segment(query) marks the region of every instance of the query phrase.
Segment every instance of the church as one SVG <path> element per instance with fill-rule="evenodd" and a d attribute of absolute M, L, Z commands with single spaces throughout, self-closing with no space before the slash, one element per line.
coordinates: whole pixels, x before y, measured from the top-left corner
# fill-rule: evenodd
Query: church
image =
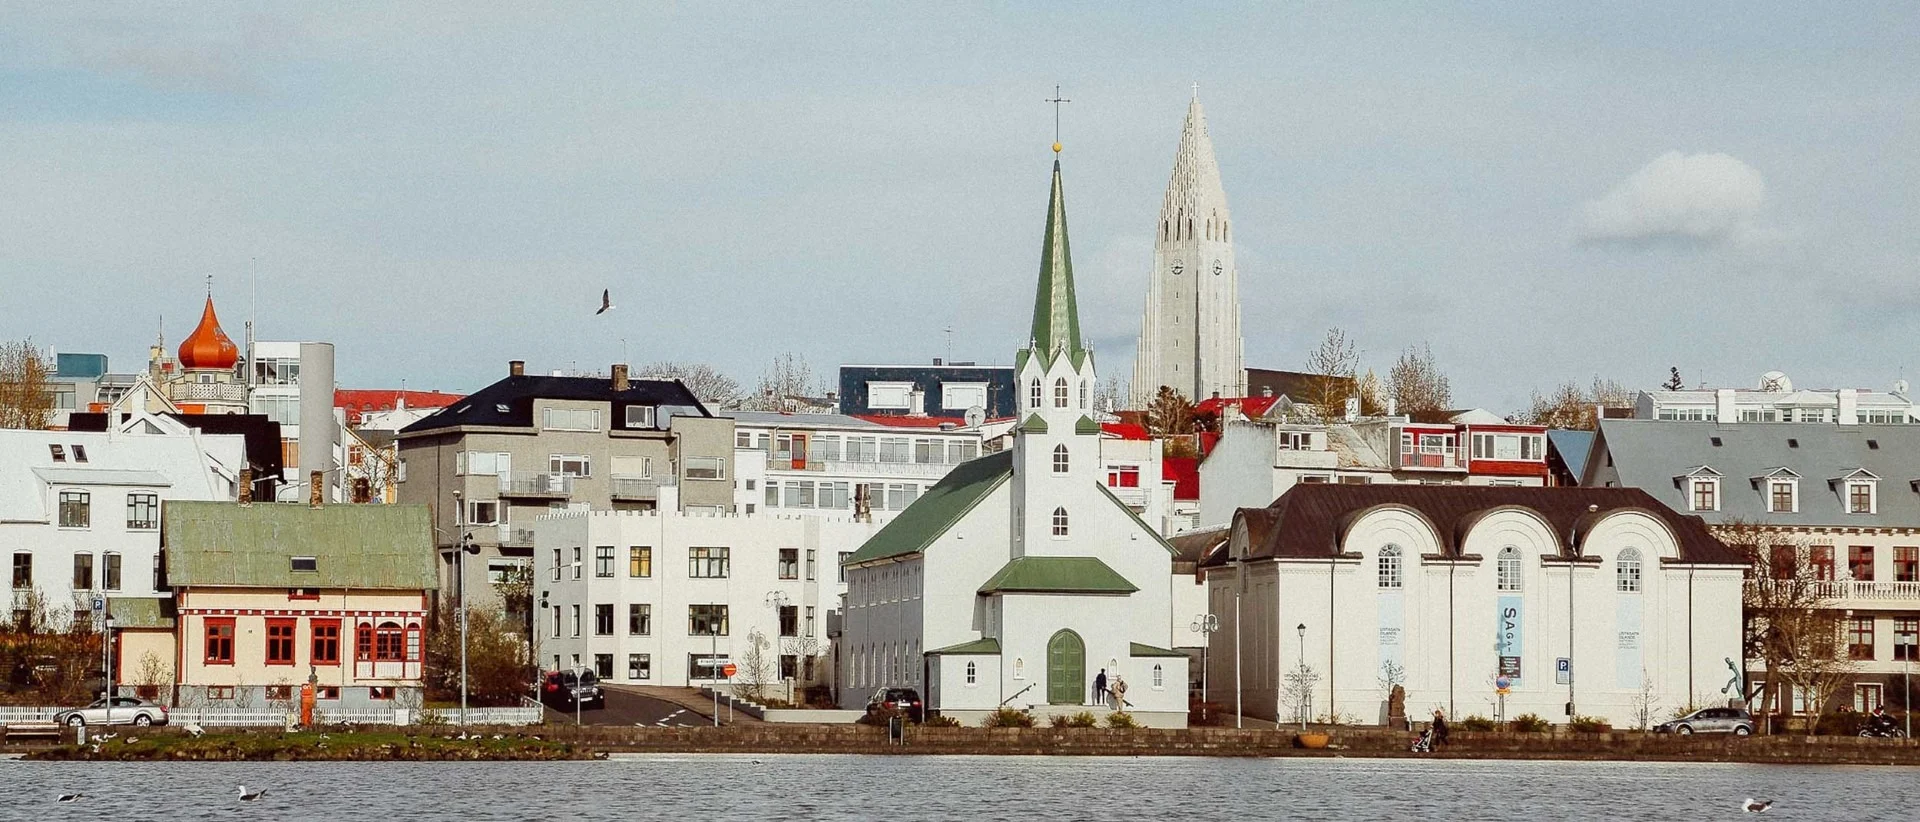
<path fill-rule="evenodd" d="M 1154 233 L 1153 263 L 1131 385 L 1131 408 L 1146 409 L 1160 386 L 1169 386 L 1196 403 L 1211 396 L 1238 397 L 1247 395 L 1237 271 L 1232 240 L 1233 227 L 1216 159 L 1197 92 L 1188 109 L 1173 168 Z"/>
<path fill-rule="evenodd" d="M 838 650 L 842 708 L 859 709 L 882 687 L 916 688 L 929 711 L 973 726 L 1002 705 L 1031 711 L 1039 721 L 1053 715 L 1108 711 L 1093 687 L 1103 671 L 1109 683 L 1125 680 L 1125 708 L 1141 725 L 1185 728 L 1189 660 L 1171 648 L 1172 547 L 1104 486 L 1100 464 L 1100 427 L 1093 417 L 1094 355 L 1083 343 L 1075 297 L 1060 165 L 1055 158 L 1030 339 L 1015 355 L 1020 421 L 1008 448 L 958 466 L 847 559 L 845 617 Z"/>

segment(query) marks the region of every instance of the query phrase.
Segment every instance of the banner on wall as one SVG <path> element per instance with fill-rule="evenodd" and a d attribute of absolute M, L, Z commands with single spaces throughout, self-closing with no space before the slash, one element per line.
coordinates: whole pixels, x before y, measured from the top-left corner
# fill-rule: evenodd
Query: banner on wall
<path fill-rule="evenodd" d="M 1521 660 L 1523 656 L 1523 598 L 1516 596 L 1502 596 L 1497 599 L 1496 629 L 1497 633 L 1495 646 L 1497 655 L 1498 670 L 1502 676 L 1517 681 L 1522 677 Z"/>
<path fill-rule="evenodd" d="M 1384 675 L 1389 665 L 1397 667 L 1404 678 L 1405 667 L 1404 656 L 1405 639 L 1402 591 L 1390 591 L 1379 594 L 1377 618 L 1378 655 L 1376 675 Z"/>
<path fill-rule="evenodd" d="M 1623 689 L 1637 689 L 1641 687 L 1644 673 L 1640 596 L 1624 595 L 1617 598 L 1616 629 L 1616 685 Z"/>

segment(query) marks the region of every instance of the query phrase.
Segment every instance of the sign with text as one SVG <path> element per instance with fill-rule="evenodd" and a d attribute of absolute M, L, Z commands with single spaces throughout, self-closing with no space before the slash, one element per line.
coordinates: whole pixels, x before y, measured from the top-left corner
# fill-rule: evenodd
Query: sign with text
<path fill-rule="evenodd" d="M 1571 662 L 1570 658 L 1558 658 L 1556 661 L 1556 684 L 1563 685 L 1571 684 L 1572 680 L 1571 667 Z"/>
<path fill-rule="evenodd" d="M 1517 680 L 1521 678 L 1521 658 L 1523 654 L 1523 599 L 1517 596 L 1500 596 L 1497 601 L 1496 630 L 1496 650 L 1499 661 L 1501 675 Z"/>

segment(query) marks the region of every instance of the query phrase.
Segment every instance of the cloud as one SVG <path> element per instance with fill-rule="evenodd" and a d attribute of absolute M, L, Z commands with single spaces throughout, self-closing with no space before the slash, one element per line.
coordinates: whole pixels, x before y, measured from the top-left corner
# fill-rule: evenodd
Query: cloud
<path fill-rule="evenodd" d="M 1756 234 L 1756 222 L 1765 200 L 1765 184 L 1761 174 L 1743 161 L 1722 153 L 1684 155 L 1672 150 L 1642 167 L 1600 198 L 1585 203 L 1579 231 L 1581 241 L 1606 244 L 1645 245 L 1671 244 L 1711 246 L 1746 240 Z"/>

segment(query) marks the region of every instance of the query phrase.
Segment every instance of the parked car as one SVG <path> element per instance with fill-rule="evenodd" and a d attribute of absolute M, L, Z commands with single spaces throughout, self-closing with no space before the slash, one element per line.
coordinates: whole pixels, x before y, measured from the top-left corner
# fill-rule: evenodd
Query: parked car
<path fill-rule="evenodd" d="M 118 725 L 129 724 L 139 726 L 164 725 L 168 724 L 168 709 L 164 706 L 146 700 L 129 697 L 114 697 L 111 704 L 111 712 L 106 698 L 99 699 L 84 707 L 62 711 L 56 714 L 54 720 L 60 724 L 72 726 L 99 725 L 113 724 Z"/>
<path fill-rule="evenodd" d="M 1698 733 L 1731 733 L 1738 736 L 1746 736 L 1755 732 L 1755 726 L 1751 716 L 1746 710 L 1731 708 L 1706 708 L 1697 711 L 1653 727 L 1654 732 L 1687 735 Z"/>
<path fill-rule="evenodd" d="M 604 708 L 604 695 L 596 674 L 592 670 L 571 671 L 546 671 L 540 688 L 542 701 L 557 709 L 573 710 L 577 701 L 581 708 Z"/>
<path fill-rule="evenodd" d="M 917 723 L 924 722 L 925 714 L 924 705 L 916 689 L 908 688 L 883 688 L 875 691 L 869 702 L 866 710 L 869 715 L 877 714 L 886 706 L 891 706 L 911 721 Z"/>

